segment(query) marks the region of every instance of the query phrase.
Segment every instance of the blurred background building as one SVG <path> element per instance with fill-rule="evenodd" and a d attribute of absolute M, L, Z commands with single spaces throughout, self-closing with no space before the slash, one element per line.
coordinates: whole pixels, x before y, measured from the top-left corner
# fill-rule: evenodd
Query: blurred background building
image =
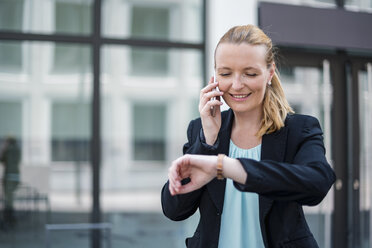
<path fill-rule="evenodd" d="M 328 158 L 338 175 L 335 185 L 319 206 L 305 208 L 307 218 L 320 247 L 355 248 L 372 248 L 371 186 L 372 170 L 372 0 L 286 0 L 280 1 L 162 0 L 0 0 L 0 147 L 9 136 L 15 137 L 21 150 L 20 183 L 14 194 L 15 221 L 7 223 L 0 214 L 0 247 L 46 247 L 47 237 L 51 242 L 51 247 L 107 247 L 108 237 L 112 247 L 184 247 L 184 236 L 191 235 L 197 223 L 198 215 L 178 224 L 163 217 L 160 204 L 160 191 L 167 178 L 167 170 L 172 160 L 181 155 L 189 120 L 198 117 L 198 93 L 213 73 L 213 52 L 219 38 L 232 26 L 253 23 L 263 28 L 279 48 L 278 65 L 287 97 L 296 112 L 316 116 L 323 127 Z M 91 222 L 111 223 L 110 236 L 85 229 L 44 232 L 48 224 L 74 224 Z M 4 193 L 0 192 L 0 210 L 4 210 Z M 0 178 L 5 176 L 1 165 Z"/>

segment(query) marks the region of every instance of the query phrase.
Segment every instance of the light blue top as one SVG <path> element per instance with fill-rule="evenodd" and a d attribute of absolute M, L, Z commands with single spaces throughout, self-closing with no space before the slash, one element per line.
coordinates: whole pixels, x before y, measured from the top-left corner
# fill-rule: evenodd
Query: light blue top
<path fill-rule="evenodd" d="M 225 193 L 223 212 L 221 218 L 221 224 L 219 240 L 219 248 L 264 248 L 264 247 L 259 220 L 259 211 L 258 194 L 240 191 L 235 188 L 231 179 L 227 179 Z M 229 157 L 236 158 L 248 158 L 256 160 L 260 160 L 261 154 L 261 144 L 251 149 L 242 149 L 238 147 L 230 140 Z"/>

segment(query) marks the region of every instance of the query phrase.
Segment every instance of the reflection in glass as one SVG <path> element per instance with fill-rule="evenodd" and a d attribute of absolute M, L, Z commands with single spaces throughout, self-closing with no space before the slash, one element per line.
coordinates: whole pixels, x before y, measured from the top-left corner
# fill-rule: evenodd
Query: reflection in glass
<path fill-rule="evenodd" d="M 133 38 L 146 38 L 161 39 L 165 40 L 169 38 L 170 14 L 169 15 L 170 10 L 169 8 L 159 7 L 152 7 L 134 6 L 132 10 L 131 33 Z"/>
<path fill-rule="evenodd" d="M 54 45 L 53 68 L 53 72 L 58 73 L 82 73 L 89 72 L 91 67 L 91 55 L 89 47 L 86 45 L 68 44 L 58 43 Z"/>
<path fill-rule="evenodd" d="M 151 104 L 141 104 L 135 103 L 133 110 L 133 124 L 134 130 L 133 145 L 134 143 L 133 151 L 133 156 L 134 160 L 147 160 L 158 161 L 156 160 L 164 161 L 165 159 L 166 122 L 166 110 L 165 105 Z"/>
<path fill-rule="evenodd" d="M 322 123 L 322 97 L 321 93 L 322 85 L 322 72 L 318 68 L 302 67 L 284 67 L 279 69 L 281 78 L 285 93 L 291 105 L 295 106 L 297 113 L 306 114 L 316 116 Z"/>
<path fill-rule="evenodd" d="M 24 4 L 24 0 L 1 0 L 0 3 L 0 30 L 7 31 L 22 31 L 23 25 L 22 26 L 23 22 L 24 15 L 23 10 Z"/>
<path fill-rule="evenodd" d="M 78 1 L 74 2 L 56 1 L 55 4 L 55 32 L 60 33 L 75 34 L 86 35 L 91 33 L 91 13 L 92 11 L 90 2 Z"/>
<path fill-rule="evenodd" d="M 372 206 L 372 184 L 371 182 L 372 174 L 372 106 L 371 102 L 372 96 L 372 66 L 370 63 L 368 73 L 365 71 L 360 71 L 358 76 L 359 82 L 359 105 L 360 139 L 360 217 L 360 240 L 361 248 L 367 248 L 371 247 L 372 241 L 371 242 L 372 234 L 372 218 L 371 214 Z"/>
<path fill-rule="evenodd" d="M 52 161 L 82 161 L 89 162 L 89 139 L 91 131 L 90 126 L 90 107 L 88 104 L 69 102 L 53 102 L 52 107 Z"/>
<path fill-rule="evenodd" d="M 20 72 L 22 69 L 22 57 L 23 59 L 22 52 L 22 46 L 21 42 L 0 41 L 0 72 L 15 73 Z"/>
<path fill-rule="evenodd" d="M 132 75 L 143 76 L 166 76 L 169 72 L 169 56 L 168 50 L 161 49 L 135 48 L 135 47 L 131 49 L 131 71 Z"/>
<path fill-rule="evenodd" d="M 7 230 L 7 235 L 0 235 L 1 247 L 28 247 L 25 241 L 28 237 L 32 237 L 32 245 L 39 247 L 44 247 L 44 235 L 46 223 L 86 222 L 90 221 L 91 192 L 90 187 L 89 144 L 91 128 L 90 107 L 89 101 L 91 92 L 91 86 L 90 63 L 83 62 L 78 56 L 73 56 L 65 63 L 57 62 L 59 68 L 68 67 L 67 63 L 71 63 L 75 68 L 65 69 L 65 74 L 56 74 L 52 68 L 56 58 L 64 55 L 56 55 L 54 47 L 59 44 L 47 42 L 8 42 L 0 42 L 0 48 L 6 48 L 7 61 L 3 59 L 4 51 L 0 49 L 0 143 L 5 137 L 12 136 L 16 138 L 21 151 L 20 173 L 19 177 L 20 181 L 14 192 L 14 212 L 15 224 L 11 227 L 2 223 L 3 204 L 0 204 L 0 232 Z M 0 194 L 0 203 L 4 202 L 2 188 Z M 19 54 L 12 46 L 22 47 Z M 76 45 L 79 49 L 83 47 L 88 51 L 87 47 Z M 0 169 L 0 179 L 4 176 Z"/>
<path fill-rule="evenodd" d="M 22 119 L 22 106 L 21 101 L 17 99 L 11 100 L 6 100 L 0 99 L 0 147 L 5 139 L 10 136 L 15 138 L 19 140 L 23 137 L 22 134 L 22 125 L 21 127 Z"/>
<path fill-rule="evenodd" d="M 102 18 L 103 18 L 102 27 L 103 36 L 113 37 L 126 38 L 156 39 L 166 40 L 188 42 L 202 42 L 202 0 L 187 0 L 189 1 L 176 0 L 171 2 L 162 0 L 148 1 L 135 1 L 125 0 L 121 1 L 109 0 L 105 0 L 101 2 L 103 7 Z"/>
<path fill-rule="evenodd" d="M 49 34 L 56 33 L 82 35 L 88 35 L 92 33 L 92 0 L 67 1 L 65 0 L 57 0 L 53 1 L 47 0 L 0 0 L 0 30 L 9 31 L 24 31 L 33 33 L 45 33 Z"/>

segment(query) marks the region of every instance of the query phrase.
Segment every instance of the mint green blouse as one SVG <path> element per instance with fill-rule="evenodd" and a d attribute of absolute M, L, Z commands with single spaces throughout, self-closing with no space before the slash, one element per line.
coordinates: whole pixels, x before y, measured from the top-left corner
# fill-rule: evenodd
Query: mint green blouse
<path fill-rule="evenodd" d="M 258 193 L 242 192 L 235 188 L 231 179 L 227 179 L 225 193 L 223 212 L 221 218 L 221 224 L 219 240 L 219 248 L 264 248 L 264 243 L 262 237 L 259 219 L 259 212 Z M 261 157 L 261 144 L 251 149 L 242 149 L 238 147 L 230 140 L 229 157 L 236 158 L 250 158 L 258 161 Z"/>

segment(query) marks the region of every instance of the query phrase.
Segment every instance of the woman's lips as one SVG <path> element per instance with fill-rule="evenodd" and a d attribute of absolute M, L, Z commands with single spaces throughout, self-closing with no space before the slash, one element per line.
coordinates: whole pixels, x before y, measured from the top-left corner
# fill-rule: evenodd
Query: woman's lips
<path fill-rule="evenodd" d="M 253 93 L 248 93 L 250 94 L 230 94 L 230 96 L 234 99 L 232 100 L 239 101 L 244 101 Z"/>

